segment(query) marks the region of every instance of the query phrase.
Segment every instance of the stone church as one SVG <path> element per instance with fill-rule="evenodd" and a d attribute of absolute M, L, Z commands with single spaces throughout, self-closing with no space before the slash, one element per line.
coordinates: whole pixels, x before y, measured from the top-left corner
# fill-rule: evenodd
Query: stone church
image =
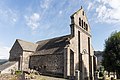
<path fill-rule="evenodd" d="M 53 75 L 57 75 L 61 76 L 65 78 L 73 77 L 75 76 L 77 71 L 80 73 L 80 79 L 82 80 L 86 80 L 91 79 L 89 80 L 94 80 L 95 62 L 94 50 L 91 43 L 91 31 L 90 26 L 87 19 L 85 12 L 81 6 L 81 9 L 80 9 L 70 16 L 71 20 L 70 29 L 71 27 L 71 34 L 46 40 L 39 41 L 35 43 L 33 43 L 17 39 L 14 44 L 10 51 L 9 63 L 10 62 L 17 62 L 18 64 L 16 69 L 24 71 L 28 71 L 29 69 L 33 69 L 38 71 L 42 74 Z"/>

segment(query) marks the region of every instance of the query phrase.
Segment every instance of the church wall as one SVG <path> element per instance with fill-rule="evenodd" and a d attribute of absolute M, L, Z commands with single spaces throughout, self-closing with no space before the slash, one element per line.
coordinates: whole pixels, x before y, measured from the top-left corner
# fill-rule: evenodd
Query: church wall
<path fill-rule="evenodd" d="M 78 56 L 78 39 L 77 41 L 78 38 L 77 37 L 73 37 L 70 41 L 69 49 L 71 49 L 74 53 L 74 65 L 75 63 L 74 68 L 77 69 L 78 69 L 78 61 L 79 63 Z M 78 29 L 74 28 L 74 32 L 75 36 L 78 36 L 77 30 Z"/>
<path fill-rule="evenodd" d="M 10 53 L 9 60 L 12 61 L 19 61 L 20 57 L 21 54 L 22 56 L 23 51 L 21 47 L 17 41 L 16 41 L 12 47 L 11 51 L 10 49 Z"/>
<path fill-rule="evenodd" d="M 88 50 L 88 37 L 90 37 L 83 32 L 81 32 L 82 36 L 81 35 L 82 40 L 81 45 L 82 43 L 81 49 L 82 47 L 81 52 L 83 54 L 83 58 L 84 68 L 84 72 L 85 76 L 83 77 L 89 77 L 89 54 L 90 54 Z M 86 52 L 83 51 L 86 50 Z"/>
<path fill-rule="evenodd" d="M 69 71 L 70 67 L 69 69 L 70 66 L 68 66 L 69 64 L 69 59 L 68 61 L 69 55 L 69 47 L 67 45 L 64 49 L 64 78 L 68 78 L 67 77 L 71 75 L 69 74 L 68 74 L 70 70 Z"/>
<path fill-rule="evenodd" d="M 49 73 L 58 74 L 62 74 L 63 76 L 64 72 L 64 55 L 63 54 L 59 55 L 51 55 L 47 54 L 49 55 L 37 55 L 39 56 L 35 55 L 30 57 L 30 68 L 35 69 L 36 69 L 42 73 Z"/>
<path fill-rule="evenodd" d="M 87 76 L 85 77 L 89 76 L 89 60 L 88 47 L 88 35 L 87 35 L 83 32 L 81 31 L 76 27 L 75 28 L 75 37 L 73 37 L 70 41 L 70 50 L 71 48 L 74 52 L 75 53 L 74 58 L 74 65 L 75 63 L 74 67 L 76 71 L 77 70 L 79 69 L 79 59 L 78 46 L 78 31 L 80 31 L 80 35 L 81 36 L 80 39 L 81 43 L 80 41 L 80 52 L 82 55 L 82 60 L 84 64 L 83 65 L 83 69 L 85 70 L 84 73 L 86 74 L 87 72 Z M 84 48 L 87 52 L 85 55 L 83 52 Z M 78 47 L 75 47 L 76 46 Z"/>
<path fill-rule="evenodd" d="M 25 51 L 24 50 L 23 55 L 21 59 L 22 65 L 22 70 L 24 71 L 28 71 L 29 69 L 29 61 L 30 55 L 32 55 L 34 53 Z"/>

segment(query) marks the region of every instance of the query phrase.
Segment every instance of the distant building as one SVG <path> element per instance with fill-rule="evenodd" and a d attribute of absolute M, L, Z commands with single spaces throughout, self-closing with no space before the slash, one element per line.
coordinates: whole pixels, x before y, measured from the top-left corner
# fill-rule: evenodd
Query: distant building
<path fill-rule="evenodd" d="M 9 61 L 14 61 L 18 62 L 18 69 L 21 70 L 26 71 L 30 69 L 34 69 L 40 72 L 40 73 L 50 75 L 48 74 L 63 76 L 64 78 L 68 78 L 69 77 L 74 78 L 76 71 L 76 70 L 80 71 L 80 79 L 82 80 L 86 80 L 91 79 L 89 80 L 94 80 L 94 74 L 95 68 L 94 70 L 95 64 L 95 57 L 92 45 L 91 44 L 91 33 L 90 26 L 87 19 L 86 15 L 82 7 L 81 8 L 71 16 L 71 22 L 70 26 L 71 30 L 71 34 L 60 37 L 58 37 L 51 39 L 40 41 L 36 42 L 35 44 L 30 42 L 25 41 L 18 39 L 15 42 L 11 50 L 10 49 L 10 54 Z"/>

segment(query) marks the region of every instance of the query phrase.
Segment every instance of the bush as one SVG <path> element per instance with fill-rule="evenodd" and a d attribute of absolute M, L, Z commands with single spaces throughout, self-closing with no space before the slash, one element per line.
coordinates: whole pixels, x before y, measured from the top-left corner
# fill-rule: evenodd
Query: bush
<path fill-rule="evenodd" d="M 14 72 L 16 73 L 14 74 L 18 75 L 22 74 L 22 71 L 18 70 Z"/>
<path fill-rule="evenodd" d="M 99 75 L 99 77 L 103 77 L 104 76 L 103 72 L 100 72 Z"/>

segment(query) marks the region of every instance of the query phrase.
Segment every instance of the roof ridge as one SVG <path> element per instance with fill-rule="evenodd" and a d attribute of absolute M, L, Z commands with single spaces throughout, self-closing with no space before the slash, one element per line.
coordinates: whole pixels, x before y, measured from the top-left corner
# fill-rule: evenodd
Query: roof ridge
<path fill-rule="evenodd" d="M 36 42 L 36 44 L 40 42 L 45 41 L 51 40 L 59 38 L 70 36 L 70 34 L 62 36 L 60 36 L 52 38 L 39 41 Z"/>
<path fill-rule="evenodd" d="M 27 43 L 36 44 L 36 43 L 31 42 L 20 39 L 15 39 L 18 41 L 22 41 Z"/>
<path fill-rule="evenodd" d="M 26 41 L 20 39 L 16 39 L 16 40 L 22 48 L 23 50 L 30 51 L 35 51 L 38 45 L 38 44 Z"/>

